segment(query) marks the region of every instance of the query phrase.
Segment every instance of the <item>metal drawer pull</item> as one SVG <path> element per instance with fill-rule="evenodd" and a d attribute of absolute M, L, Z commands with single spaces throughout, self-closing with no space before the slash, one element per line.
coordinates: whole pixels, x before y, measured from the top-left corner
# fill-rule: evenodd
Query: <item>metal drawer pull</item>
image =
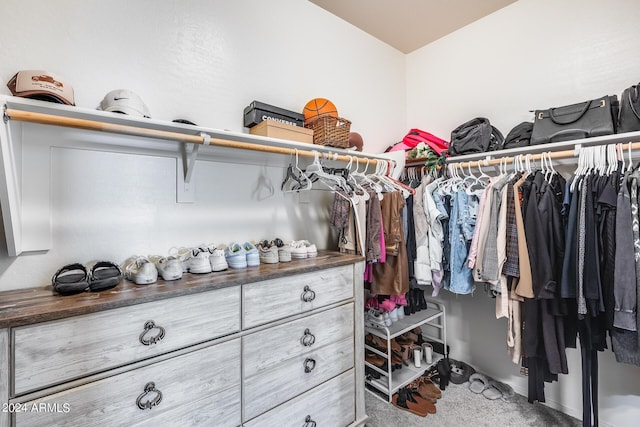
<path fill-rule="evenodd" d="M 308 347 L 314 344 L 316 339 L 314 335 L 310 333 L 309 328 L 305 329 L 304 334 L 301 338 L 301 344 L 304 346 Z"/>
<path fill-rule="evenodd" d="M 302 295 L 301 296 L 302 301 L 306 302 L 310 302 L 314 300 L 316 296 L 315 292 L 311 290 L 310 289 L 308 285 L 304 287 L 304 291 Z"/>
<path fill-rule="evenodd" d="M 156 343 L 162 340 L 165 336 L 165 329 L 162 327 L 156 325 L 153 320 L 148 320 L 144 326 L 144 330 L 141 334 L 139 338 L 140 342 L 144 345 L 148 346 Z M 146 337 L 149 332 L 154 329 L 159 330 L 155 336 Z"/>
<path fill-rule="evenodd" d="M 316 362 L 315 360 L 311 358 L 307 358 L 304 362 L 305 373 L 309 373 L 315 368 Z"/>
<path fill-rule="evenodd" d="M 141 410 L 150 409 L 155 406 L 159 405 L 162 400 L 162 394 L 159 390 L 155 389 L 155 382 L 150 382 L 145 385 L 144 392 L 137 398 L 136 403 Z"/>
<path fill-rule="evenodd" d="M 316 427 L 316 422 L 312 420 L 310 415 L 307 415 L 305 419 L 305 425 L 304 423 L 303 427 Z"/>

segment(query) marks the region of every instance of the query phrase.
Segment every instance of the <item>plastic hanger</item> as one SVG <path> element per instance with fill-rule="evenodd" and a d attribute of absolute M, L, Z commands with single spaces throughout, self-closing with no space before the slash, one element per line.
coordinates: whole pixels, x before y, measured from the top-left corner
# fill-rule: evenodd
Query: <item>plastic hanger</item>
<path fill-rule="evenodd" d="M 298 150 L 294 148 L 295 152 L 295 167 L 293 164 L 293 160 L 292 158 L 288 167 L 286 175 L 281 185 L 281 190 L 285 192 L 302 191 L 308 190 L 312 188 L 312 183 L 299 167 L 298 162 Z"/>
<path fill-rule="evenodd" d="M 333 189 L 337 186 L 340 190 L 341 189 L 349 194 L 351 190 L 348 187 L 344 178 L 340 176 L 330 174 L 325 172 L 319 159 L 319 153 L 314 150 L 314 160 L 312 164 L 307 167 L 305 174 L 311 180 L 313 174 L 327 186 Z"/>
<path fill-rule="evenodd" d="M 623 149 L 623 145 L 622 144 L 618 144 L 616 147 L 618 151 L 618 158 L 622 163 L 621 171 L 623 174 L 626 170 L 626 161 L 624 157 Z"/>
<path fill-rule="evenodd" d="M 355 172 L 350 172 L 347 180 L 354 188 L 357 192 L 362 193 L 365 201 L 369 200 L 370 196 L 368 192 L 360 185 L 354 175 Z M 349 156 L 349 161 L 346 167 L 349 171 L 353 163 L 353 156 Z M 358 163 L 356 160 L 356 171 L 357 173 Z"/>
<path fill-rule="evenodd" d="M 372 180 L 366 173 L 368 170 L 370 161 L 367 157 L 366 161 L 366 165 L 362 172 L 358 172 L 354 173 L 354 177 L 362 179 L 363 182 L 371 187 L 371 188 L 377 195 L 379 200 L 382 200 L 383 196 L 382 192 L 383 190 L 382 186 Z"/>

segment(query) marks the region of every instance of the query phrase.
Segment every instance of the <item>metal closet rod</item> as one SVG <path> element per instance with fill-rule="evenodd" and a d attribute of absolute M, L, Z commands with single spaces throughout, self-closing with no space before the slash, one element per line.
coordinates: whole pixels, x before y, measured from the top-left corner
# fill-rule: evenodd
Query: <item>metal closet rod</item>
<path fill-rule="evenodd" d="M 91 120 L 79 119 L 12 109 L 6 109 L 4 113 L 6 118 L 19 121 L 99 131 L 135 136 L 163 139 L 185 143 L 200 144 L 205 144 L 205 137 L 200 135 L 191 135 L 174 132 L 150 129 L 133 126 L 107 123 Z M 209 138 L 209 145 L 237 149 L 287 155 L 296 154 L 296 148 L 274 147 L 251 143 L 232 141 L 219 138 Z M 351 160 L 358 163 L 366 161 L 375 165 L 379 162 L 390 162 L 395 164 L 394 160 L 385 160 L 366 157 L 354 156 L 332 153 L 324 153 L 330 155 L 331 160 L 347 162 Z M 302 157 L 315 157 L 314 151 L 297 149 L 297 154 Z"/>
<path fill-rule="evenodd" d="M 514 159 L 519 156 L 511 156 L 498 158 L 464 162 L 447 162 L 447 165 L 456 165 L 463 168 L 482 166 L 490 166 L 499 165 L 502 163 L 513 163 Z M 547 152 L 535 154 L 523 155 L 523 159 L 527 157 L 532 161 L 541 160 L 543 155 L 551 159 L 570 158 L 577 157 L 576 150 L 562 150 L 564 151 Z M 640 142 L 631 142 L 627 143 L 621 143 L 623 150 L 628 150 L 630 145 L 631 150 L 640 150 Z M 581 147 L 581 149 L 592 147 L 596 147 L 604 145 L 619 145 L 615 143 L 605 143 L 607 144 L 592 145 L 584 147 Z"/>

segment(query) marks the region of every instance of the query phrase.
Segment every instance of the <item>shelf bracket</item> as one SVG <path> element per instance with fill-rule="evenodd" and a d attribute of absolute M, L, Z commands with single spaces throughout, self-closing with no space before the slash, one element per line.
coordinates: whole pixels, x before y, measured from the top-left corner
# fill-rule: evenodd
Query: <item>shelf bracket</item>
<path fill-rule="evenodd" d="M 179 158 L 176 159 L 177 163 L 176 177 L 177 185 L 177 203 L 195 203 L 195 183 L 191 182 L 200 146 L 200 144 L 193 144 L 192 150 L 189 154 L 189 158 L 186 167 L 186 171 L 184 171 L 184 162 Z M 203 139 L 203 145 L 209 146 L 211 141 L 211 137 L 208 133 L 201 132 L 200 135 Z"/>

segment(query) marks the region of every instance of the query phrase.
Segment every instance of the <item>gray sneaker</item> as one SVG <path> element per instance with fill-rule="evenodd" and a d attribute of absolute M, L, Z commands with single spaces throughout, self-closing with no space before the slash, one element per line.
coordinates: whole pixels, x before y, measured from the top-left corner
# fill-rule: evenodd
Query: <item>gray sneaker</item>
<path fill-rule="evenodd" d="M 259 252 L 259 258 L 261 263 L 270 264 L 274 264 L 279 262 L 279 249 L 272 240 L 270 243 L 266 240 L 259 242 L 256 246 Z"/>

